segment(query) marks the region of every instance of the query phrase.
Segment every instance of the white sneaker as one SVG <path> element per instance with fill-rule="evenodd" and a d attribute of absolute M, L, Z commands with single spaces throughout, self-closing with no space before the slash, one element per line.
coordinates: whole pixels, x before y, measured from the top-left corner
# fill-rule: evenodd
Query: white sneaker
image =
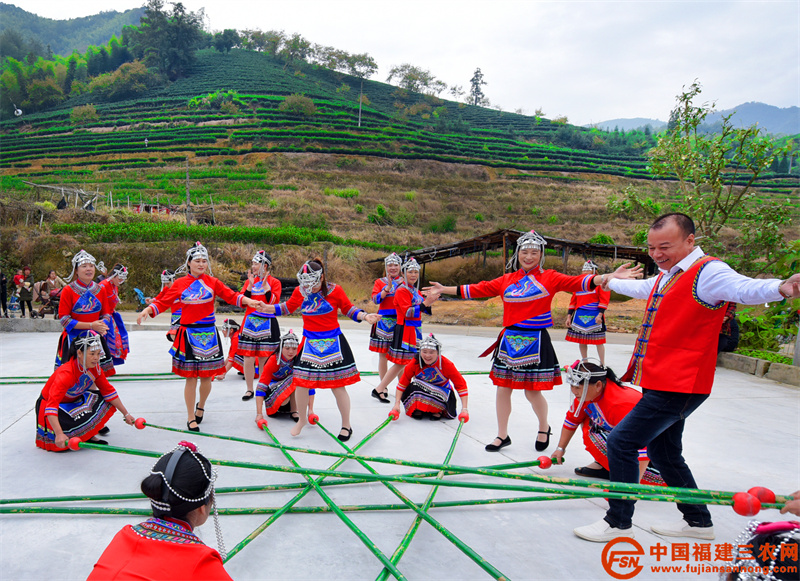
<path fill-rule="evenodd" d="M 651 526 L 651 530 L 657 534 L 665 536 L 684 537 L 688 537 L 709 540 L 715 539 L 714 529 L 713 526 L 705 527 L 697 527 L 689 525 L 685 520 L 682 519 L 672 523 Z"/>
<path fill-rule="evenodd" d="M 634 538 L 634 533 L 633 528 L 623 529 L 612 527 L 603 519 L 592 524 L 576 528 L 573 531 L 575 535 L 585 540 L 593 542 L 606 542 L 619 537 L 625 537 Z"/>

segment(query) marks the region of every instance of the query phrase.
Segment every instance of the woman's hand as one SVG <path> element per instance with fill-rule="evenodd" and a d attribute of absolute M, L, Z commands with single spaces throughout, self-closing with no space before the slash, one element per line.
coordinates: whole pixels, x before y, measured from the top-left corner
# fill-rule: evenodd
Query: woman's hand
<path fill-rule="evenodd" d="M 101 320 L 93 321 L 90 325 L 90 329 L 98 333 L 103 336 L 107 335 L 108 329 L 107 324 Z"/>
<path fill-rule="evenodd" d="M 565 327 L 570 327 L 572 322 L 572 316 L 568 314 L 565 320 Z"/>
<path fill-rule="evenodd" d="M 430 286 L 423 287 L 422 291 L 435 292 L 440 295 L 444 292 L 445 288 L 442 284 L 438 283 L 439 282 L 430 281 Z"/>
<path fill-rule="evenodd" d="M 152 310 L 150 306 L 146 307 L 141 311 L 137 317 L 136 324 L 140 326 L 147 316 L 152 316 Z"/>
<path fill-rule="evenodd" d="M 55 445 L 59 448 L 67 448 L 67 439 L 66 435 L 62 432 L 62 433 L 56 435 L 55 440 Z"/>
<path fill-rule="evenodd" d="M 268 314 L 275 314 L 276 310 L 275 305 L 271 304 L 264 303 L 263 301 L 254 301 L 254 305 L 257 311 Z"/>
<path fill-rule="evenodd" d="M 555 451 L 551 454 L 551 458 L 555 464 L 563 464 L 563 458 L 565 450 L 561 447 L 557 447 Z"/>
<path fill-rule="evenodd" d="M 363 321 L 365 321 L 372 325 L 376 324 L 381 318 L 381 315 L 380 315 L 376 313 L 372 313 L 368 314 L 365 314 Z"/>
<path fill-rule="evenodd" d="M 134 425 L 135 423 L 135 419 L 130 413 L 126 413 L 123 419 L 127 425 Z"/>
<path fill-rule="evenodd" d="M 601 313 L 597 315 L 595 319 L 596 324 L 598 324 L 602 323 L 603 319 L 603 314 Z"/>

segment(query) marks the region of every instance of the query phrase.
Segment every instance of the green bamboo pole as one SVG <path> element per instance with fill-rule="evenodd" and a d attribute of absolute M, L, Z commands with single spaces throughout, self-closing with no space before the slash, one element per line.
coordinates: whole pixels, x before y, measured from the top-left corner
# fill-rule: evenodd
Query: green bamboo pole
<path fill-rule="evenodd" d="M 367 535 L 340 509 L 311 476 L 305 476 L 308 482 L 320 496 L 323 500 L 355 535 L 359 538 L 369 551 L 373 553 L 384 566 L 399 581 L 405 580 L 406 578 L 389 559 Z M 295 467 L 300 467 L 288 451 L 282 449 L 281 451 L 288 461 Z M 266 423 L 262 423 L 262 428 L 275 443 L 279 444 L 278 440 L 271 432 Z"/>
<path fill-rule="evenodd" d="M 383 484 L 402 501 L 405 506 L 413 510 L 417 513 L 418 517 L 424 519 L 472 560 L 496 579 L 506 579 L 504 575 L 443 525 L 418 506 L 400 491 L 391 482 L 384 482 Z M 319 422 L 316 424 L 336 442 L 350 453 L 350 448 Z M 358 463 L 373 474 L 377 474 L 374 468 L 365 461 L 358 459 Z M 381 570 L 388 575 L 388 570 L 385 568 Z"/>
<path fill-rule="evenodd" d="M 428 462 L 406 460 L 377 456 L 361 456 L 351 453 L 346 453 L 289 446 L 233 436 L 228 436 L 202 432 L 194 432 L 184 429 L 158 425 L 145 422 L 144 426 L 194 436 L 199 435 L 205 437 L 251 444 L 283 450 L 333 457 L 401 466 L 432 469 L 431 475 L 435 476 L 441 470 L 454 474 L 460 473 L 473 474 L 505 478 L 523 479 L 527 474 L 512 473 L 503 472 L 507 468 L 515 468 L 539 466 L 540 462 L 536 460 L 515 464 L 505 464 L 492 467 L 472 467 L 456 465 L 445 466 L 441 464 Z"/>
<path fill-rule="evenodd" d="M 396 564 L 399 563 L 414 537 L 422 521 L 422 514 L 427 513 L 434 498 L 438 490 L 438 486 L 433 486 L 428 495 L 422 507 L 421 512 L 417 515 L 392 556 L 391 561 Z M 463 421 L 459 420 L 459 424 L 443 464 L 445 469 L 451 458 L 464 425 Z M 472 559 L 480 566 L 496 579 L 505 580 L 508 578 L 498 570 L 493 567 L 490 570 L 483 567 L 484 562 L 487 566 L 489 564 L 473 551 L 474 554 L 479 560 Z M 379 581 L 386 581 L 388 575 L 387 569 L 381 571 L 376 579 Z M 441 481 L 444 475 L 444 469 L 435 476 L 435 481 Z"/>
<path fill-rule="evenodd" d="M 581 496 L 588 497 L 617 498 L 628 500 L 647 500 L 693 504 L 709 504 L 732 505 L 732 498 L 724 498 L 718 490 L 715 496 L 704 497 L 675 495 L 670 491 L 697 492 L 691 489 L 656 487 L 628 484 L 629 492 L 620 492 L 605 490 L 584 490 Z M 430 485 L 430 479 L 397 475 L 387 476 L 371 474 L 346 472 L 234 461 L 208 459 L 212 464 L 240 468 L 312 475 L 336 476 L 377 482 L 384 481 L 401 482 Z M 558 488 L 549 488 L 532 486 L 473 482 L 450 481 L 442 480 L 437 485 L 453 487 L 540 493 L 569 494 L 576 492 Z M 80 442 L 78 447 L 105 451 L 159 458 L 161 453 L 103 445 L 86 442 Z M 621 487 L 619 483 L 606 482 L 597 484 L 563 478 L 554 478 L 536 477 L 540 481 L 547 482 L 552 481 L 558 484 L 573 484 L 585 488 L 599 488 L 616 484 Z M 651 493 L 648 489 L 656 489 Z"/>
<path fill-rule="evenodd" d="M 311 484 L 306 484 L 303 490 L 285 504 L 279 511 L 275 513 L 246 537 L 231 550 L 227 554 L 225 562 L 229 560 L 240 551 L 280 517 L 288 511 L 312 489 Z M 391 419 L 387 417 L 382 423 L 366 436 L 362 440 L 355 448 L 357 450 L 368 442 L 378 433 L 387 426 Z M 334 470 L 340 465 L 346 461 L 340 457 L 329 469 Z M 317 483 L 321 485 L 326 476 L 339 474 L 333 471 L 333 474 L 322 476 L 317 479 Z"/>

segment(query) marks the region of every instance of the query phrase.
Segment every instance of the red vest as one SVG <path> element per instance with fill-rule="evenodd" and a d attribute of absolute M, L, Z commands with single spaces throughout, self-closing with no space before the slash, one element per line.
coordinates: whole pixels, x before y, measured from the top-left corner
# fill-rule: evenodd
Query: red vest
<path fill-rule="evenodd" d="M 687 271 L 676 274 L 657 292 L 663 273 L 659 275 L 648 300 L 646 311 L 629 367 L 622 379 L 646 389 L 695 394 L 707 394 L 711 392 L 714 378 L 717 354 L 718 338 L 727 303 L 723 301 L 717 305 L 706 304 L 696 296 L 697 279 L 705 265 L 716 258 L 704 256 L 693 263 Z"/>

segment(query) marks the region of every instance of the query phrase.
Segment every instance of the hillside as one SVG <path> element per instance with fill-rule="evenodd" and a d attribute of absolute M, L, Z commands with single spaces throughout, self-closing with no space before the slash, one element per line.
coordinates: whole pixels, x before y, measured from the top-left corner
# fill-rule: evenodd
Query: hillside
<path fill-rule="evenodd" d="M 781 108 L 757 102 L 748 102 L 726 110 L 719 111 L 709 115 L 706 119 L 706 124 L 711 126 L 718 125 L 722 116 L 733 115 L 731 121 L 735 127 L 746 127 L 757 124 L 766 131 L 775 135 L 795 135 L 800 133 L 800 107 L 795 106 L 786 108 Z"/>
<path fill-rule="evenodd" d="M 131 9 L 121 13 L 113 10 L 101 12 L 95 15 L 65 20 L 56 20 L 42 17 L 22 9 L 12 4 L 0 3 L 0 34 L 8 28 L 18 33 L 25 39 L 36 39 L 44 46 L 50 46 L 53 53 L 66 56 L 74 51 L 85 52 L 88 46 L 105 44 L 114 35 L 120 35 L 123 27 L 129 25 L 138 25 L 145 9 L 141 8 Z"/>

